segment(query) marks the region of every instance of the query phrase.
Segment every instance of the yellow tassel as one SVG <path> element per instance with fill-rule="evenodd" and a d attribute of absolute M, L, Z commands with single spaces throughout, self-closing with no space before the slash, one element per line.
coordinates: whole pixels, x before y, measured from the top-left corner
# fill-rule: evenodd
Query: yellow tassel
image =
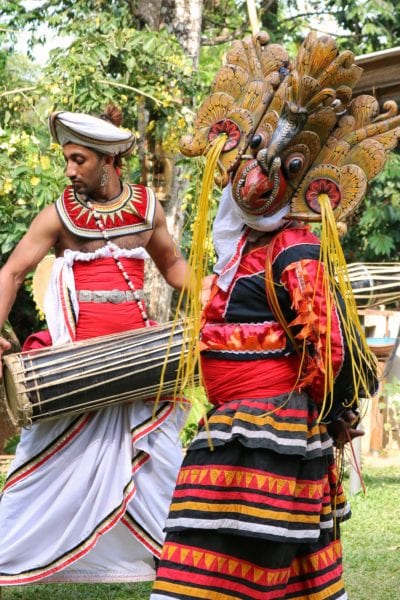
<path fill-rule="evenodd" d="M 190 271 L 187 290 L 182 290 L 178 300 L 175 318 L 172 327 L 171 340 L 179 321 L 183 321 L 183 343 L 178 366 L 176 383 L 174 393 L 174 398 L 180 398 L 184 396 L 185 389 L 196 387 L 198 383 L 198 374 L 200 374 L 200 355 L 199 342 L 202 310 L 201 301 L 202 280 L 207 273 L 209 261 L 212 251 L 211 235 L 212 217 L 210 206 L 210 198 L 213 187 L 216 166 L 227 136 L 224 134 L 214 140 L 207 154 L 199 197 L 197 212 L 193 226 L 191 246 L 188 262 Z M 161 376 L 161 385 L 156 401 L 156 406 L 162 391 L 162 384 L 167 366 L 168 354 L 167 350 L 167 359 L 164 364 Z"/>
<path fill-rule="evenodd" d="M 319 199 L 322 220 L 320 261 L 324 264 L 324 284 L 327 312 L 326 335 L 325 379 L 325 392 L 319 420 L 323 419 L 331 407 L 327 405 L 327 397 L 331 393 L 331 404 L 333 400 L 334 377 L 332 367 L 331 342 L 331 317 L 333 304 L 337 307 L 343 326 L 345 339 L 351 359 L 354 394 L 353 399 L 347 399 L 349 407 L 357 403 L 361 391 L 368 391 L 368 372 L 376 368 L 376 360 L 367 343 L 359 318 L 348 274 L 346 262 L 340 242 L 337 227 L 329 198 L 326 194 L 320 194 Z M 342 304 L 338 301 L 342 298 Z"/>

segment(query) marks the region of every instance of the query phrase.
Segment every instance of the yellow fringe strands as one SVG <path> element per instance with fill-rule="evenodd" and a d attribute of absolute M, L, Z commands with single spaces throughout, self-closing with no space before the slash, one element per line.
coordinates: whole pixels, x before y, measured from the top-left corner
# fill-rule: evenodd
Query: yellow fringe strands
<path fill-rule="evenodd" d="M 347 400 L 349 407 L 356 403 L 361 393 L 368 393 L 368 377 L 367 373 L 376 368 L 376 360 L 368 345 L 360 322 L 343 252 L 340 242 L 337 227 L 329 198 L 326 194 L 320 194 L 319 199 L 322 220 L 321 243 L 321 251 L 320 258 L 324 268 L 324 286 L 327 311 L 326 335 L 325 380 L 325 392 L 319 420 L 322 420 L 329 410 L 330 406 L 327 406 L 327 397 L 331 394 L 330 405 L 333 401 L 334 378 L 332 369 L 331 350 L 331 317 L 333 305 L 336 306 L 343 324 L 345 341 L 347 345 L 351 358 L 353 383 L 355 392 L 353 398 Z"/>
<path fill-rule="evenodd" d="M 190 252 L 188 260 L 189 268 L 189 279 L 186 289 L 182 290 L 177 305 L 176 314 L 172 330 L 172 336 L 178 321 L 183 321 L 183 344 L 178 366 L 176 385 L 174 397 L 179 398 L 184 396 L 184 390 L 189 387 L 195 387 L 199 385 L 200 363 L 200 348 L 199 344 L 202 308 L 201 303 L 202 280 L 207 273 L 208 264 L 212 249 L 211 233 L 212 219 L 210 208 L 210 198 L 213 187 L 215 170 L 222 150 L 228 136 L 224 134 L 214 140 L 207 153 L 199 197 L 197 211 L 192 230 L 192 239 Z M 167 364 L 165 363 L 161 377 L 161 389 Z"/>
<path fill-rule="evenodd" d="M 267 255 L 265 265 L 265 287 L 267 296 L 271 309 L 277 320 L 282 326 L 287 336 L 288 337 L 297 353 L 300 354 L 299 346 L 293 335 L 293 334 L 288 325 L 279 304 L 275 288 L 275 283 L 273 278 L 272 259 L 274 246 L 271 241 L 267 251 Z"/>
<path fill-rule="evenodd" d="M 200 349 L 199 344 L 201 320 L 201 301 L 202 281 L 207 273 L 210 254 L 212 249 L 211 234 L 212 221 L 210 207 L 210 198 L 213 187 L 215 171 L 219 157 L 227 138 L 225 134 L 215 140 L 207 154 L 199 198 L 197 212 L 193 227 L 191 247 L 188 260 L 190 277 L 188 285 L 183 321 L 184 321 L 184 343 L 187 351 L 182 353 L 178 369 L 178 388 L 181 393 L 185 387 L 195 385 L 195 371 L 200 368 Z M 177 312 L 178 316 L 182 305 L 185 292 L 184 290 L 179 297 Z"/>

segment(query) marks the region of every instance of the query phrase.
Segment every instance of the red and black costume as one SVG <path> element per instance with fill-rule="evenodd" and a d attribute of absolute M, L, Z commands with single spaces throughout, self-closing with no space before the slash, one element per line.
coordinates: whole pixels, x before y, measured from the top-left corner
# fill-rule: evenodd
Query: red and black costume
<path fill-rule="evenodd" d="M 305 337 L 310 360 L 299 378 L 300 358 L 269 305 L 265 283 L 268 246 L 262 246 L 244 254 L 227 291 L 220 290 L 217 281 L 205 310 L 202 331 L 202 372 L 209 399 L 214 406 L 188 451 L 179 475 L 166 528 L 168 532 L 152 598 L 217 598 L 266 599 L 315 597 L 322 598 L 344 598 L 338 523 L 349 516 L 349 510 L 338 482 L 331 438 L 324 424 L 318 422 L 323 388 L 322 366 L 324 345 L 314 332 L 323 330 L 327 309 L 324 295 L 319 288 L 321 273 L 318 240 L 306 227 L 285 229 L 276 234 L 273 241 L 272 270 L 280 305 L 298 340 Z M 327 421 L 343 412 L 343 401 L 349 393 L 347 371 L 350 359 L 344 340 L 339 313 L 334 309 L 332 320 L 332 359 L 335 377 L 335 393 Z"/>

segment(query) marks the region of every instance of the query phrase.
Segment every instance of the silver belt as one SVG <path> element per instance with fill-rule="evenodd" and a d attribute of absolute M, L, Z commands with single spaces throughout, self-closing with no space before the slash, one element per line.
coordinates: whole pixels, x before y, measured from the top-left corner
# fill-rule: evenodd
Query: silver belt
<path fill-rule="evenodd" d="M 134 302 L 135 298 L 133 292 L 129 290 L 128 291 L 124 291 L 116 289 L 111 290 L 99 290 L 95 291 L 89 290 L 81 290 L 77 291 L 77 297 L 79 302 L 83 302 L 104 303 L 109 302 L 113 304 L 117 304 L 127 302 Z M 135 290 L 141 299 L 143 296 L 143 290 L 139 290 Z"/>

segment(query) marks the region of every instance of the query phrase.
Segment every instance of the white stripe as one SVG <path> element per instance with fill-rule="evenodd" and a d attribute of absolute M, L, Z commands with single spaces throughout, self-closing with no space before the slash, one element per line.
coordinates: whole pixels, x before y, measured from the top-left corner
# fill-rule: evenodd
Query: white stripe
<path fill-rule="evenodd" d="M 348 503 L 347 503 L 344 508 L 335 510 L 333 511 L 336 517 L 341 517 L 345 516 L 350 513 L 350 507 Z"/>
<path fill-rule="evenodd" d="M 220 531 L 221 529 L 230 530 L 235 530 L 247 532 L 260 533 L 289 538 L 309 541 L 318 539 L 320 534 L 320 529 L 310 531 L 309 529 L 299 530 L 292 530 L 282 527 L 267 525 L 261 525 L 250 522 L 242 522 L 230 519 L 200 519 L 178 518 L 174 519 L 168 518 L 166 525 L 166 529 L 170 528 L 181 527 Z"/>
<path fill-rule="evenodd" d="M 235 434 L 240 433 L 245 437 L 256 439 L 269 439 L 275 441 L 278 445 L 290 447 L 300 447 L 306 449 L 307 447 L 307 442 L 296 439 L 288 439 L 280 437 L 269 432 L 262 432 L 259 430 L 253 431 L 240 427 L 235 427 L 229 432 L 222 432 L 211 429 L 211 436 L 213 440 L 228 440 Z M 209 433 L 205 431 L 199 433 L 196 439 L 204 439 L 209 440 Z"/>
<path fill-rule="evenodd" d="M 240 433 L 246 437 L 256 439 L 268 439 L 274 441 L 282 446 L 291 447 L 299 447 L 306 450 L 306 454 L 319 449 L 324 450 L 329 450 L 332 446 L 332 440 L 328 439 L 322 443 L 318 440 L 311 444 L 307 444 L 307 440 L 291 439 L 281 437 L 270 432 L 261 431 L 261 430 L 252 431 L 242 427 L 234 426 L 230 431 L 224 432 L 219 430 L 211 429 L 212 439 L 226 441 L 232 438 L 234 434 Z M 209 440 L 210 434 L 206 431 L 202 431 L 197 435 L 196 440 Z"/>

